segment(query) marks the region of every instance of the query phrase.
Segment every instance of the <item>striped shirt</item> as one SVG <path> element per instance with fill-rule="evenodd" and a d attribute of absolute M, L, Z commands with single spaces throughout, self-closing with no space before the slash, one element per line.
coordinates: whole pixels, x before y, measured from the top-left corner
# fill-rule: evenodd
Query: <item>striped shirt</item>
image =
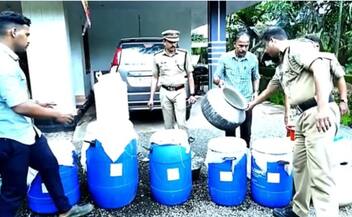
<path fill-rule="evenodd" d="M 230 86 L 234 88 L 238 91 L 249 101 L 252 99 L 253 91 L 253 81 L 260 79 L 257 57 L 253 54 L 247 51 L 245 57 L 237 57 L 234 51 L 230 51 L 222 55 L 219 61 L 219 65 L 217 67 L 213 77 L 218 77 L 225 82 L 225 85 Z"/>

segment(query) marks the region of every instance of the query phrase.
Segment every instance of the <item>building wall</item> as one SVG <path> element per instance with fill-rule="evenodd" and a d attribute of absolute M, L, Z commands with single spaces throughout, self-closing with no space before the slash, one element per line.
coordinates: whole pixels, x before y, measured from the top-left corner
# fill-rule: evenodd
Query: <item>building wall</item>
<path fill-rule="evenodd" d="M 83 98 L 87 97 L 90 92 L 91 87 L 90 84 L 90 76 L 86 73 L 84 53 L 83 39 L 82 34 L 82 30 L 85 20 L 85 16 L 81 4 L 81 2 L 77 1 L 69 1 L 64 3 L 65 13 L 66 15 L 69 34 L 71 55 L 71 70 L 73 82 L 73 92 L 76 97 Z"/>
<path fill-rule="evenodd" d="M 160 10 L 160 8 L 146 7 L 148 8 L 127 8 L 111 7 L 108 6 L 94 7 L 94 11 L 92 11 L 92 28 L 89 33 L 90 37 L 90 49 L 92 69 L 95 70 L 108 70 L 117 44 L 120 38 L 144 36 L 161 36 L 161 31 L 168 29 L 176 29 L 181 32 L 180 43 L 180 47 L 190 50 L 191 46 L 191 8 L 184 8 L 169 10 Z"/>
<path fill-rule="evenodd" d="M 34 99 L 44 102 L 55 102 L 58 106 L 57 108 L 63 112 L 70 113 L 75 113 L 75 104 L 71 66 L 71 55 L 70 42 L 68 36 L 67 22 L 64 11 L 63 2 L 31 2 L 23 1 L 21 4 L 23 14 L 32 20 L 31 28 L 30 45 L 27 51 L 29 71 L 32 90 L 32 95 Z"/>

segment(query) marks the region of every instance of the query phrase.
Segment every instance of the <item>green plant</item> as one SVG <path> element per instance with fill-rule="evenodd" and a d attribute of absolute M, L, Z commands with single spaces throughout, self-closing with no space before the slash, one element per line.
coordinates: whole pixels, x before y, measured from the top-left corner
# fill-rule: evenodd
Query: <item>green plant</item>
<path fill-rule="evenodd" d="M 347 126 L 351 126 L 352 124 L 352 116 L 350 115 L 343 115 L 341 118 L 341 124 Z"/>
<path fill-rule="evenodd" d="M 269 97 L 269 101 L 275 104 L 280 105 L 284 105 L 284 95 L 283 91 L 279 90 L 276 91 Z"/>

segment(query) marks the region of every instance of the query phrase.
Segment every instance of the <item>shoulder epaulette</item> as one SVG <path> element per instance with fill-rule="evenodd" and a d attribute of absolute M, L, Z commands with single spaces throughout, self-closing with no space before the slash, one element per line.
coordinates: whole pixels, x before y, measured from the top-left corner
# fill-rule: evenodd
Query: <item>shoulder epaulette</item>
<path fill-rule="evenodd" d="M 187 50 L 181 48 L 177 48 L 177 51 L 183 52 L 187 53 Z"/>
<path fill-rule="evenodd" d="M 154 56 L 163 52 L 163 50 L 159 50 L 161 51 L 157 51 L 155 54 L 154 52 Z"/>

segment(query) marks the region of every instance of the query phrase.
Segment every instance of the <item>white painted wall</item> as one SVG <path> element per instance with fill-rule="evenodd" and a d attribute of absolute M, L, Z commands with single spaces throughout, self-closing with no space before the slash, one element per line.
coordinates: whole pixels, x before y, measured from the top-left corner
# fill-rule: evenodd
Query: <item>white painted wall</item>
<path fill-rule="evenodd" d="M 63 6 L 63 2 L 31 2 L 23 1 L 21 3 L 23 14 L 32 20 L 31 28 L 30 45 L 27 51 L 30 78 L 33 98 L 45 102 L 54 102 L 58 104 L 58 109 L 64 112 L 71 113 L 75 112 L 75 102 L 73 90 L 73 80 L 71 74 L 71 57 L 70 44 L 67 32 L 68 32 Z"/>
<path fill-rule="evenodd" d="M 83 39 L 82 34 L 82 26 L 85 21 L 85 16 L 82 9 L 81 2 L 77 1 L 70 1 L 68 2 L 64 2 L 64 6 L 66 17 L 68 25 L 70 44 L 71 56 L 71 72 L 73 83 L 73 91 L 75 96 L 83 96 L 87 97 L 89 95 L 91 87 L 90 84 L 90 75 L 86 73 L 84 53 Z"/>
<path fill-rule="evenodd" d="M 75 104 L 74 96 L 80 95 L 88 96 L 91 88 L 90 75 L 86 74 L 81 34 L 82 26 L 85 19 L 80 1 L 67 2 L 53 1 L 42 2 L 25 1 L 21 2 L 0 2 L 0 9 L 11 9 L 19 11 L 21 7 L 24 14 L 32 19 L 32 41 L 28 51 L 28 60 L 33 96 L 37 99 L 47 101 L 55 101 L 63 106 L 67 110 L 73 109 Z M 190 50 L 191 46 L 191 29 L 207 23 L 207 1 L 162 1 L 158 2 L 136 1 L 88 1 L 91 12 L 92 28 L 89 32 L 91 70 L 108 70 L 119 38 L 127 37 L 148 36 L 159 36 L 162 31 L 168 29 L 176 29 L 181 32 L 180 47 Z M 228 13 L 235 11 L 245 6 L 255 3 L 254 1 L 228 1 Z"/>

